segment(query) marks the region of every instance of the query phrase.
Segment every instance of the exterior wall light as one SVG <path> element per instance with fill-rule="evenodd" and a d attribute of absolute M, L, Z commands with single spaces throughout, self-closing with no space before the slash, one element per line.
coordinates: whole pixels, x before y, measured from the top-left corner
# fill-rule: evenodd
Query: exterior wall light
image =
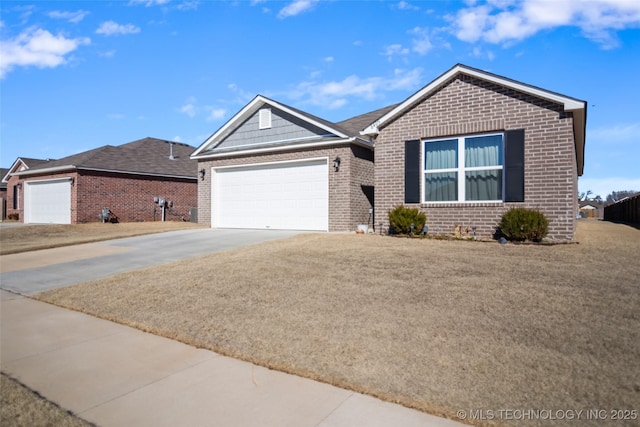
<path fill-rule="evenodd" d="M 204 180 L 206 172 L 206 171 L 203 167 L 201 170 L 200 168 L 199 175 L 201 180 Z"/>
<path fill-rule="evenodd" d="M 341 161 L 340 157 L 336 157 L 333 162 L 333 166 L 335 171 L 338 172 L 339 170 L 340 165 Z"/>

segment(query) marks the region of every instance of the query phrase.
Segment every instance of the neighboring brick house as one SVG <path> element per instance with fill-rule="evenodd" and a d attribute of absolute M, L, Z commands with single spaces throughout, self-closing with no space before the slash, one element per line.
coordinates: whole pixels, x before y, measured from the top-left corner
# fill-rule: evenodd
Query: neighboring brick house
<path fill-rule="evenodd" d="M 35 168 L 45 164 L 51 160 L 37 159 L 22 157 L 17 159 L 10 168 L 3 171 L 2 176 L 2 183 L 6 189 L 6 215 L 8 219 L 22 218 L 23 207 L 22 186 L 22 181 L 17 177 L 11 176 L 15 172 L 22 172 L 31 168 Z"/>
<path fill-rule="evenodd" d="M 6 219 L 7 211 L 7 184 L 4 180 L 0 180 L 0 221 Z M 0 168 L 0 176 L 3 177 L 8 173 L 9 169 L 4 168 Z"/>
<path fill-rule="evenodd" d="M 192 158 L 197 159 L 200 176 L 198 191 L 198 222 L 216 227 L 265 229 L 264 228 L 332 231 L 354 230 L 358 224 L 368 224 L 372 218 L 374 173 L 373 158 L 373 146 L 369 139 L 360 136 L 359 131 L 383 112 L 364 115 L 339 123 L 332 123 L 259 95 L 209 138 L 193 153 Z"/>
<path fill-rule="evenodd" d="M 152 138 L 146 138 L 118 146 L 108 145 L 57 160 L 17 159 L 3 179 L 8 185 L 8 214 L 18 213 L 20 221 L 27 223 L 76 223 L 99 222 L 104 220 L 99 216 L 106 207 L 120 222 L 161 221 L 164 209 L 164 220 L 189 220 L 191 209 L 197 206 L 197 162 L 188 157 L 194 148 L 185 144 Z M 164 199 L 168 204 L 163 208 L 156 200 Z"/>
<path fill-rule="evenodd" d="M 367 127 L 362 133 L 375 139 L 375 200 L 376 222 L 388 227 L 387 211 L 400 204 L 418 208 L 426 213 L 428 229 L 451 233 L 455 225 L 475 227 L 480 236 L 492 236 L 503 213 L 513 207 L 526 207 L 541 210 L 550 221 L 549 238 L 560 240 L 571 240 L 574 234 L 578 209 L 577 192 L 577 177 L 583 173 L 587 102 L 572 98 L 462 65 L 456 65 Z"/>

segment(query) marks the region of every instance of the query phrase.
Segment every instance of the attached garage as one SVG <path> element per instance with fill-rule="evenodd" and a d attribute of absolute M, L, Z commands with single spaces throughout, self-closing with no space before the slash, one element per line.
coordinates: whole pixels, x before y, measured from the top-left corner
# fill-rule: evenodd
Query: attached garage
<path fill-rule="evenodd" d="M 212 172 L 213 185 L 211 189 L 212 213 L 212 226 L 222 228 L 279 229 L 328 231 L 328 158 L 308 160 L 214 168 Z"/>
<path fill-rule="evenodd" d="M 38 223 L 71 224 L 71 180 L 67 178 L 60 180 L 25 181 L 24 201 L 25 223 Z"/>
<path fill-rule="evenodd" d="M 338 123 L 333 123 L 259 95 L 206 140 L 190 157 L 198 161 L 198 222 L 220 228 L 271 229 L 321 231 L 354 231 L 360 223 L 373 225 L 374 221 L 372 210 L 374 173 L 373 145 L 369 139 L 361 137 L 360 130 L 373 119 L 370 115 L 360 116 Z"/>

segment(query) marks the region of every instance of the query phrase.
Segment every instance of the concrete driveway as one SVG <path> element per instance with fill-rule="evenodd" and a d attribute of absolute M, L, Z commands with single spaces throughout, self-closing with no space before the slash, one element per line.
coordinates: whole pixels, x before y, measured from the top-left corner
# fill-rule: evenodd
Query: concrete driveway
<path fill-rule="evenodd" d="M 296 231 L 264 230 L 197 229 L 161 233 L 115 240 L 0 256 L 0 288 L 27 295 L 50 289 L 84 282 L 105 277 L 119 273 L 141 269 L 268 241 L 290 237 L 300 233 Z"/>

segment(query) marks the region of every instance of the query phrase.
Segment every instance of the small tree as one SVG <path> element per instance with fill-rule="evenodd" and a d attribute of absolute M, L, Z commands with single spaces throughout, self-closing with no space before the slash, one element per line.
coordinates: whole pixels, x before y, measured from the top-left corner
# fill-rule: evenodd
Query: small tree
<path fill-rule="evenodd" d="M 408 234 L 412 233 L 411 224 L 414 224 L 413 232 L 421 232 L 426 222 L 426 215 L 417 208 L 409 208 L 402 205 L 399 205 L 389 212 L 389 221 L 390 225 L 396 233 L 403 234 Z"/>

